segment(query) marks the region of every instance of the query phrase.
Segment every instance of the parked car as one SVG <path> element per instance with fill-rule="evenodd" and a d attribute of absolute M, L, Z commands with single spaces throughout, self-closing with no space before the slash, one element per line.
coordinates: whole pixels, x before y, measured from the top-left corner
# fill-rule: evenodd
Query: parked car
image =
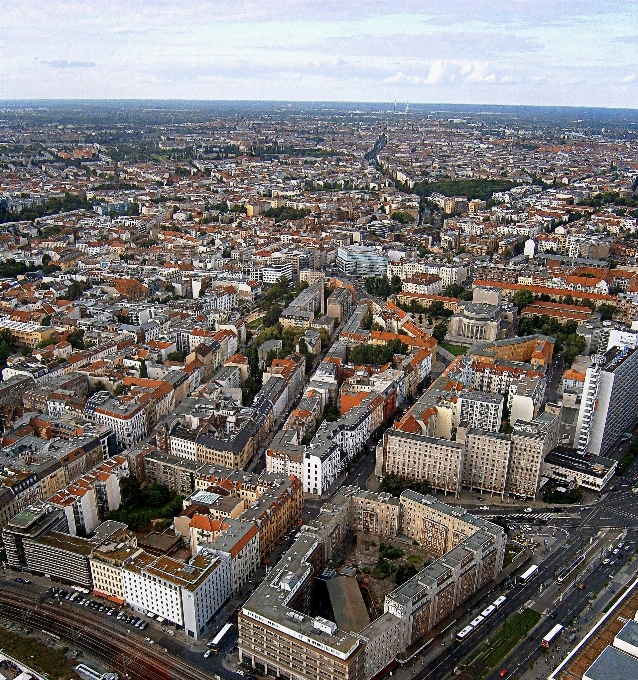
<path fill-rule="evenodd" d="M 506 669 L 502 669 L 500 673 L 500 677 L 506 677 L 508 674 L 508 670 Z"/>
<path fill-rule="evenodd" d="M 211 650 L 209 649 L 207 650 L 206 650 L 204 654 L 204 658 L 208 658 L 210 656 L 211 652 Z"/>

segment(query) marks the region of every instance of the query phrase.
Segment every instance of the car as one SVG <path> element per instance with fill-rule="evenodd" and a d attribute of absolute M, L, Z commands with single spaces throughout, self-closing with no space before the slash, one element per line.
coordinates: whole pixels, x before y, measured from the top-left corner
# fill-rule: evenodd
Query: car
<path fill-rule="evenodd" d="M 15 582 L 20 583 L 25 583 L 25 580 L 23 578 L 19 577 L 18 577 L 14 579 Z"/>
<path fill-rule="evenodd" d="M 550 618 L 555 619 L 556 619 L 558 615 L 557 612 L 553 611 L 550 615 Z"/>
<path fill-rule="evenodd" d="M 237 672 L 239 675 L 244 676 L 246 675 L 244 671 L 240 669 L 238 669 Z"/>
<path fill-rule="evenodd" d="M 204 652 L 204 658 L 208 658 L 210 656 L 211 652 L 211 650 L 209 649 Z"/>
<path fill-rule="evenodd" d="M 148 622 L 144 621 L 139 626 L 141 630 L 145 630 L 148 626 L 149 625 Z"/>
<path fill-rule="evenodd" d="M 617 548 L 616 548 L 613 550 L 613 554 L 616 555 L 619 553 L 619 549 Z"/>
<path fill-rule="evenodd" d="M 578 589 L 583 590 L 585 587 L 585 583 L 582 583 L 582 582 L 578 585 Z"/>
<path fill-rule="evenodd" d="M 529 513 L 528 514 L 533 512 L 533 509 L 530 507 L 529 507 L 524 510 L 525 513 Z"/>
<path fill-rule="evenodd" d="M 31 582 L 32 581 L 28 579 L 24 579 L 24 583 L 26 584 L 30 584 Z"/>
<path fill-rule="evenodd" d="M 625 551 L 629 551 L 631 550 L 631 546 L 629 545 L 628 545 L 624 547 Z"/>
<path fill-rule="evenodd" d="M 116 617 L 117 620 L 123 620 L 121 619 L 125 618 L 125 614 L 123 612 L 119 612 Z"/>
<path fill-rule="evenodd" d="M 610 562 L 610 558 L 605 558 L 602 563 L 605 564 L 611 563 Z"/>
<path fill-rule="evenodd" d="M 478 508 L 481 510 L 486 511 L 490 509 L 489 506 L 485 506 L 485 505 Z"/>
<path fill-rule="evenodd" d="M 506 677 L 508 674 L 508 670 L 506 669 L 502 669 L 500 673 L 500 677 Z"/>

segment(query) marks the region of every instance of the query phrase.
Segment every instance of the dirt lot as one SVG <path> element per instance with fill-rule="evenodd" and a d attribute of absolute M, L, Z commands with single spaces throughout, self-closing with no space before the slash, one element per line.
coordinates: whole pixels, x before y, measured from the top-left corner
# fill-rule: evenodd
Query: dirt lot
<path fill-rule="evenodd" d="M 432 562 L 435 557 L 410 540 L 398 538 L 382 540 L 378 536 L 360 532 L 351 535 L 350 540 L 344 541 L 339 559 L 340 564 L 357 569 L 358 574 L 365 574 L 364 580 L 367 584 L 373 601 L 379 614 L 383 612 L 384 597 L 396 587 L 396 572 L 411 567 L 417 572 Z M 380 549 L 383 544 L 384 556 L 380 555 Z"/>

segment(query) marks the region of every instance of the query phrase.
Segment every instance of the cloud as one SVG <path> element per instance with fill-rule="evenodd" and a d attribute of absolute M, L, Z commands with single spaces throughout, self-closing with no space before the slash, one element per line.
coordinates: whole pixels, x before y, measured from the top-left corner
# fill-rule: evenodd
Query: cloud
<path fill-rule="evenodd" d="M 489 62 L 479 62 L 448 60 L 443 60 L 439 59 L 434 61 L 431 66 L 427 77 L 424 81 L 428 84 L 434 84 L 451 83 L 461 81 L 465 83 L 490 83 L 496 81 L 496 75 L 490 71 L 490 67 Z"/>
<path fill-rule="evenodd" d="M 93 68 L 97 65 L 93 62 L 58 60 L 44 62 L 49 66 L 53 68 Z"/>
<path fill-rule="evenodd" d="M 393 76 L 388 77 L 384 79 L 384 82 L 392 83 L 393 82 L 402 82 L 406 80 L 406 78 L 405 74 L 400 71 L 398 73 Z"/>
<path fill-rule="evenodd" d="M 627 77 L 622 78 L 622 82 L 627 83 L 633 82 L 636 78 L 635 74 L 632 73 L 632 74 L 625 76 Z"/>

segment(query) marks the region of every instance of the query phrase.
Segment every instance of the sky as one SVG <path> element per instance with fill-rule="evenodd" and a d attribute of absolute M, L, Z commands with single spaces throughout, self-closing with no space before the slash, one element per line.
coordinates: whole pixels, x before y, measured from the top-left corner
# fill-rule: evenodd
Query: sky
<path fill-rule="evenodd" d="M 154 99 L 400 102 L 594 106 L 638 108 L 638 1 L 571 0 L 0 0 L 0 99 Z"/>

